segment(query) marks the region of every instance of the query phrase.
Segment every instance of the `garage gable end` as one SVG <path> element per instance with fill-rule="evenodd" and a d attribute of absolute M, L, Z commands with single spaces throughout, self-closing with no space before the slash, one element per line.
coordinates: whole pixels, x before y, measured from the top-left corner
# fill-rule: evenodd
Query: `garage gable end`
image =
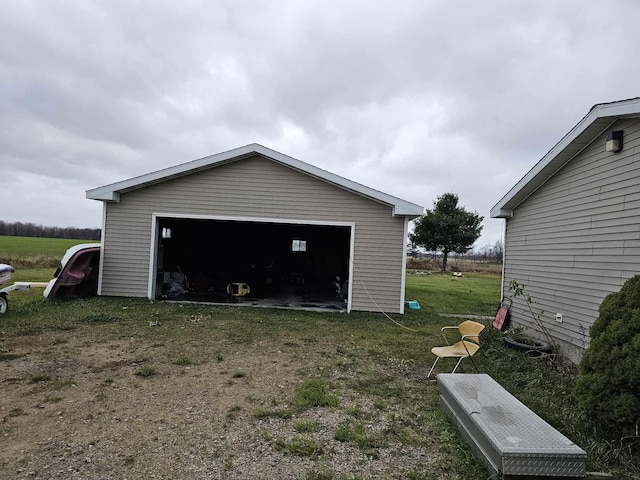
<path fill-rule="evenodd" d="M 109 202 L 119 202 L 121 194 L 173 179 L 192 174 L 258 155 L 320 180 L 368 198 L 374 201 L 388 205 L 392 208 L 392 215 L 415 217 L 422 215 L 424 208 L 420 206 L 376 190 L 283 154 L 258 144 L 251 144 L 245 146 L 140 176 L 86 191 L 86 198 Z"/>

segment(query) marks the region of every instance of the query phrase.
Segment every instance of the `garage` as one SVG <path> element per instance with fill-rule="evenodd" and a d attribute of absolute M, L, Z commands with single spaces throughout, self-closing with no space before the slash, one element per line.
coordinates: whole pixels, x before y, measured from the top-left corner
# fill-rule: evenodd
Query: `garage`
<path fill-rule="evenodd" d="M 337 225 L 220 219 L 162 217 L 157 219 L 158 242 L 156 256 L 156 279 L 154 297 L 158 299 L 220 303 L 237 303 L 266 306 L 344 310 L 348 309 L 352 225 Z"/>
<path fill-rule="evenodd" d="M 328 310 L 404 312 L 406 249 L 409 221 L 423 213 L 423 207 L 376 190 L 258 144 L 245 146 L 89 190 L 86 197 L 104 203 L 98 295 L 144 297 L 155 300 L 216 303 L 289 308 L 320 308 Z"/>

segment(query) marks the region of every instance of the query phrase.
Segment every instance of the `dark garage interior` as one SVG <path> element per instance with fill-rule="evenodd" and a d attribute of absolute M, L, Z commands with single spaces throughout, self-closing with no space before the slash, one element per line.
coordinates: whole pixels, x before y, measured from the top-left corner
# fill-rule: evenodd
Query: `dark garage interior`
<path fill-rule="evenodd" d="M 346 309 L 351 230 L 349 226 L 337 226 L 241 221 L 164 218 L 159 220 L 157 266 L 156 297 L 171 300 L 223 303 L 239 303 L 280 307 Z"/>

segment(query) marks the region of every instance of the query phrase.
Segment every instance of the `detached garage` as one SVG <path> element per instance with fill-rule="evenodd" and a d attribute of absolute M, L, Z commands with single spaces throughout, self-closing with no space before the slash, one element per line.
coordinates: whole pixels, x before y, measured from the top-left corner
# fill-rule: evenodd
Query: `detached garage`
<path fill-rule="evenodd" d="M 256 144 L 246 146 L 131 179 L 87 191 L 87 198 L 103 201 L 102 250 L 98 294 L 108 296 L 126 296 L 219 303 L 238 303 L 283 307 L 374 311 L 380 308 L 393 313 L 403 313 L 407 230 L 409 221 L 423 213 L 423 207 L 382 193 Z"/>

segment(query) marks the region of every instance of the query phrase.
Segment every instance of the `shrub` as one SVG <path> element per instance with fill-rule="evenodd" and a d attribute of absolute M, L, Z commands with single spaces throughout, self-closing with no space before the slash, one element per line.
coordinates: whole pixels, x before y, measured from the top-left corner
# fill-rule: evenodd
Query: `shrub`
<path fill-rule="evenodd" d="M 407 257 L 406 269 L 414 269 L 427 270 L 440 271 L 441 267 L 441 260 L 434 258 L 417 258 Z"/>
<path fill-rule="evenodd" d="M 575 388 L 575 393 L 582 407 L 589 416 L 608 430 L 611 435 L 617 435 L 634 432 L 640 420 L 640 275 L 636 275 L 625 282 L 620 291 L 608 295 L 600 305 L 598 317 L 590 329 L 590 346 L 585 352 L 580 363 L 580 369 Z"/>

